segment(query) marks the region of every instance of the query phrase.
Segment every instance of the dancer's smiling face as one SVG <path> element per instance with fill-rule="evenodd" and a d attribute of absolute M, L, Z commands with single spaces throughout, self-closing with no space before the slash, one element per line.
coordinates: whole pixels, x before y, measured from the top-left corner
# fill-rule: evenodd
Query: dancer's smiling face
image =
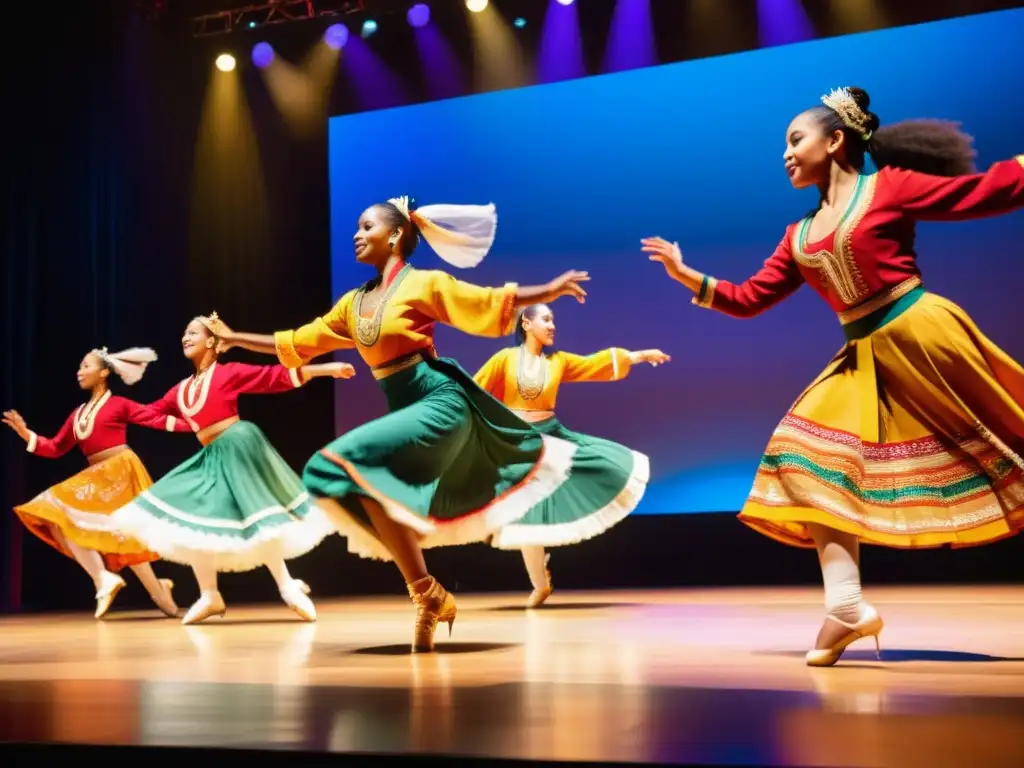
<path fill-rule="evenodd" d="M 829 131 L 821 119 L 820 110 L 809 110 L 797 116 L 789 125 L 786 135 L 786 148 L 783 159 L 786 172 L 793 186 L 800 189 L 823 184 L 828 180 L 833 160 L 841 157 L 845 149 L 846 136 L 842 130 Z"/>
<path fill-rule="evenodd" d="M 215 348 L 216 339 L 198 319 L 194 319 L 187 326 L 182 338 L 182 346 L 185 357 L 191 361 L 195 362 L 202 359 L 206 352 Z"/>
<path fill-rule="evenodd" d="M 374 205 L 364 211 L 359 220 L 357 230 L 353 237 L 355 256 L 358 262 L 382 268 L 392 254 L 397 251 L 397 245 L 401 240 L 404 233 L 400 227 L 391 226 L 380 206 Z"/>

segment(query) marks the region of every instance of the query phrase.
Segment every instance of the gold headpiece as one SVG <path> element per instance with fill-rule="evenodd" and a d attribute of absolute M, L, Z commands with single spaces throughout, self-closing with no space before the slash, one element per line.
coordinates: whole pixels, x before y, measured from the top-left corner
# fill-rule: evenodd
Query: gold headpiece
<path fill-rule="evenodd" d="M 407 219 L 410 219 L 410 200 L 408 196 L 400 196 L 402 197 L 388 199 L 388 202 L 395 206 Z"/>
<path fill-rule="evenodd" d="M 858 104 L 856 100 L 847 88 L 834 89 L 821 98 L 822 103 L 837 113 L 845 125 L 860 134 L 866 142 L 870 139 L 873 132 L 867 128 L 869 116 Z"/>
<path fill-rule="evenodd" d="M 216 330 L 219 319 L 218 313 L 215 311 L 207 316 L 200 316 L 197 318 L 207 329 L 212 334 L 216 335 Z"/>

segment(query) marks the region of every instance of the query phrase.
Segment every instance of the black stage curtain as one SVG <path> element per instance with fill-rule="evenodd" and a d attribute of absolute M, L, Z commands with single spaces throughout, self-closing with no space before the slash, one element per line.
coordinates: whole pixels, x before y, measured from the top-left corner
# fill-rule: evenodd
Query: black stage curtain
<path fill-rule="evenodd" d="M 215 309 L 236 326 L 266 331 L 303 322 L 330 306 L 328 198 L 324 136 L 297 141 L 285 132 L 265 95 L 251 98 L 266 193 L 254 210 L 251 172 L 227 148 L 224 162 L 202 149 L 201 125 L 213 59 L 209 49 L 172 24 L 150 24 L 135 15 L 132 2 L 111 2 L 22 11 L 17 33 L 23 58 L 6 66 L 5 161 L 4 336 L 0 406 L 18 409 L 36 432 L 52 435 L 82 398 L 74 378 L 80 358 L 93 347 L 153 346 L 161 357 L 138 385 L 114 390 L 143 402 L 155 399 L 191 371 L 179 352 L 181 332 L 190 316 Z M 7 511 L 0 515 L 4 607 L 8 610 L 87 607 L 92 601 L 92 583 L 76 565 L 34 539 Z M 258 422 L 287 461 L 299 472 L 307 457 L 333 437 L 333 394 L 329 382 L 299 392 L 243 401 L 243 415 Z M 5 429 L 0 437 L 5 510 L 80 470 L 85 462 L 77 451 L 54 462 L 30 456 L 16 435 Z M 132 429 L 129 440 L 156 478 L 198 449 L 193 438 Z M 228 577 L 255 580 L 254 593 L 275 597 L 269 575 Z M 129 578 L 128 602 L 146 603 L 143 591 Z M 175 574 L 185 590 L 179 600 L 188 600 L 192 581 L 187 572 Z M 196 170 L 197 146 L 208 154 Z M 232 359 L 273 360 L 232 353 Z M 176 566 L 160 564 L 160 572 L 177 571 Z"/>

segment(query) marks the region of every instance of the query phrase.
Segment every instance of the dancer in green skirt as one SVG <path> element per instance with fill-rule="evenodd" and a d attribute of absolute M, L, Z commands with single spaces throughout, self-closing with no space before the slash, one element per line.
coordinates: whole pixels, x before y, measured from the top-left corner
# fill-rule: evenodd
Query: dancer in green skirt
<path fill-rule="evenodd" d="M 442 259 L 460 268 L 476 266 L 493 243 L 497 221 L 494 206 L 430 206 L 410 212 L 407 198 L 398 198 L 369 207 L 360 217 L 354 240 L 356 260 L 373 268 L 377 275 L 363 286 L 345 294 L 329 313 L 298 329 L 267 336 L 217 329 L 227 343 L 263 352 L 274 352 L 291 369 L 329 351 L 355 347 L 372 369 L 388 401 L 390 413 L 342 435 L 309 460 L 302 481 L 348 539 L 350 552 L 397 563 L 417 610 L 413 651 L 431 650 L 438 621 L 455 622 L 455 599 L 428 573 L 421 548 L 483 541 L 524 515 L 565 481 L 576 449 L 572 443 L 540 433 L 478 387 L 456 361 L 435 356 L 434 324 L 440 322 L 477 336 L 499 337 L 512 331 L 518 307 L 568 296 L 584 301 L 586 272 L 569 271 L 544 286 L 486 288 L 459 281 L 442 271 L 414 269 L 406 263 L 421 235 Z"/>
<path fill-rule="evenodd" d="M 266 565 L 277 583 L 282 599 L 303 619 L 314 622 L 316 615 L 307 584 L 291 577 L 285 562 L 309 551 L 334 530 L 331 520 L 310 500 L 298 477 L 277 453 L 257 426 L 239 418 L 238 399 L 240 394 L 277 393 L 297 388 L 313 377 L 348 378 L 355 374 L 352 365 L 337 363 L 290 368 L 218 362 L 220 348 L 213 332 L 217 314 L 191 320 L 182 339 L 184 355 L 195 365 L 195 372 L 149 407 L 186 422 L 204 447 L 199 453 L 177 467 L 111 516 L 114 528 L 132 536 L 165 559 L 193 567 L 202 594 L 183 619 L 183 624 L 192 624 L 226 612 L 226 606 L 218 588 L 217 571 L 245 571 Z"/>
<path fill-rule="evenodd" d="M 655 367 L 671 359 L 658 349 L 631 352 L 615 347 L 585 357 L 561 351 L 543 352 L 554 344 L 555 328 L 553 311 L 545 304 L 531 304 L 520 313 L 515 331 L 519 346 L 503 349 L 487 361 L 474 378 L 479 385 L 539 431 L 568 441 L 577 446 L 568 481 L 518 520 L 499 529 L 491 539 L 492 546 L 502 549 L 520 549 L 534 589 L 526 606 L 539 607 L 553 592 L 545 547 L 571 545 L 603 533 L 635 509 L 644 494 L 649 476 L 649 457 L 610 441 L 574 432 L 563 426 L 555 417 L 555 403 L 561 384 L 573 382 L 624 380 L 634 364 L 648 363 Z"/>

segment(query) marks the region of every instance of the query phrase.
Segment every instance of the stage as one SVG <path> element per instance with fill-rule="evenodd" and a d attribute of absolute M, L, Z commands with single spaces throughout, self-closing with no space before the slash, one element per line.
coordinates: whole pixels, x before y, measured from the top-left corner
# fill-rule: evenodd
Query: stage
<path fill-rule="evenodd" d="M 878 662 L 872 641 L 861 641 L 832 669 L 807 669 L 802 658 L 822 619 L 817 589 L 752 589 L 557 593 L 537 612 L 520 609 L 525 594 L 458 595 L 460 611 L 451 639 L 439 628 L 437 654 L 409 655 L 413 608 L 402 596 L 319 602 L 319 622 L 303 625 L 284 605 L 230 606 L 226 617 L 191 629 L 151 612 L 114 612 L 102 622 L 83 614 L 21 616 L 0 621 L 0 741 L 128 746 L 225 747 L 332 753 L 422 754 L 538 760 L 734 765 L 855 766 L 1024 766 L 1024 588 L 1020 587 L 872 588 L 868 594 L 887 621 Z"/>

